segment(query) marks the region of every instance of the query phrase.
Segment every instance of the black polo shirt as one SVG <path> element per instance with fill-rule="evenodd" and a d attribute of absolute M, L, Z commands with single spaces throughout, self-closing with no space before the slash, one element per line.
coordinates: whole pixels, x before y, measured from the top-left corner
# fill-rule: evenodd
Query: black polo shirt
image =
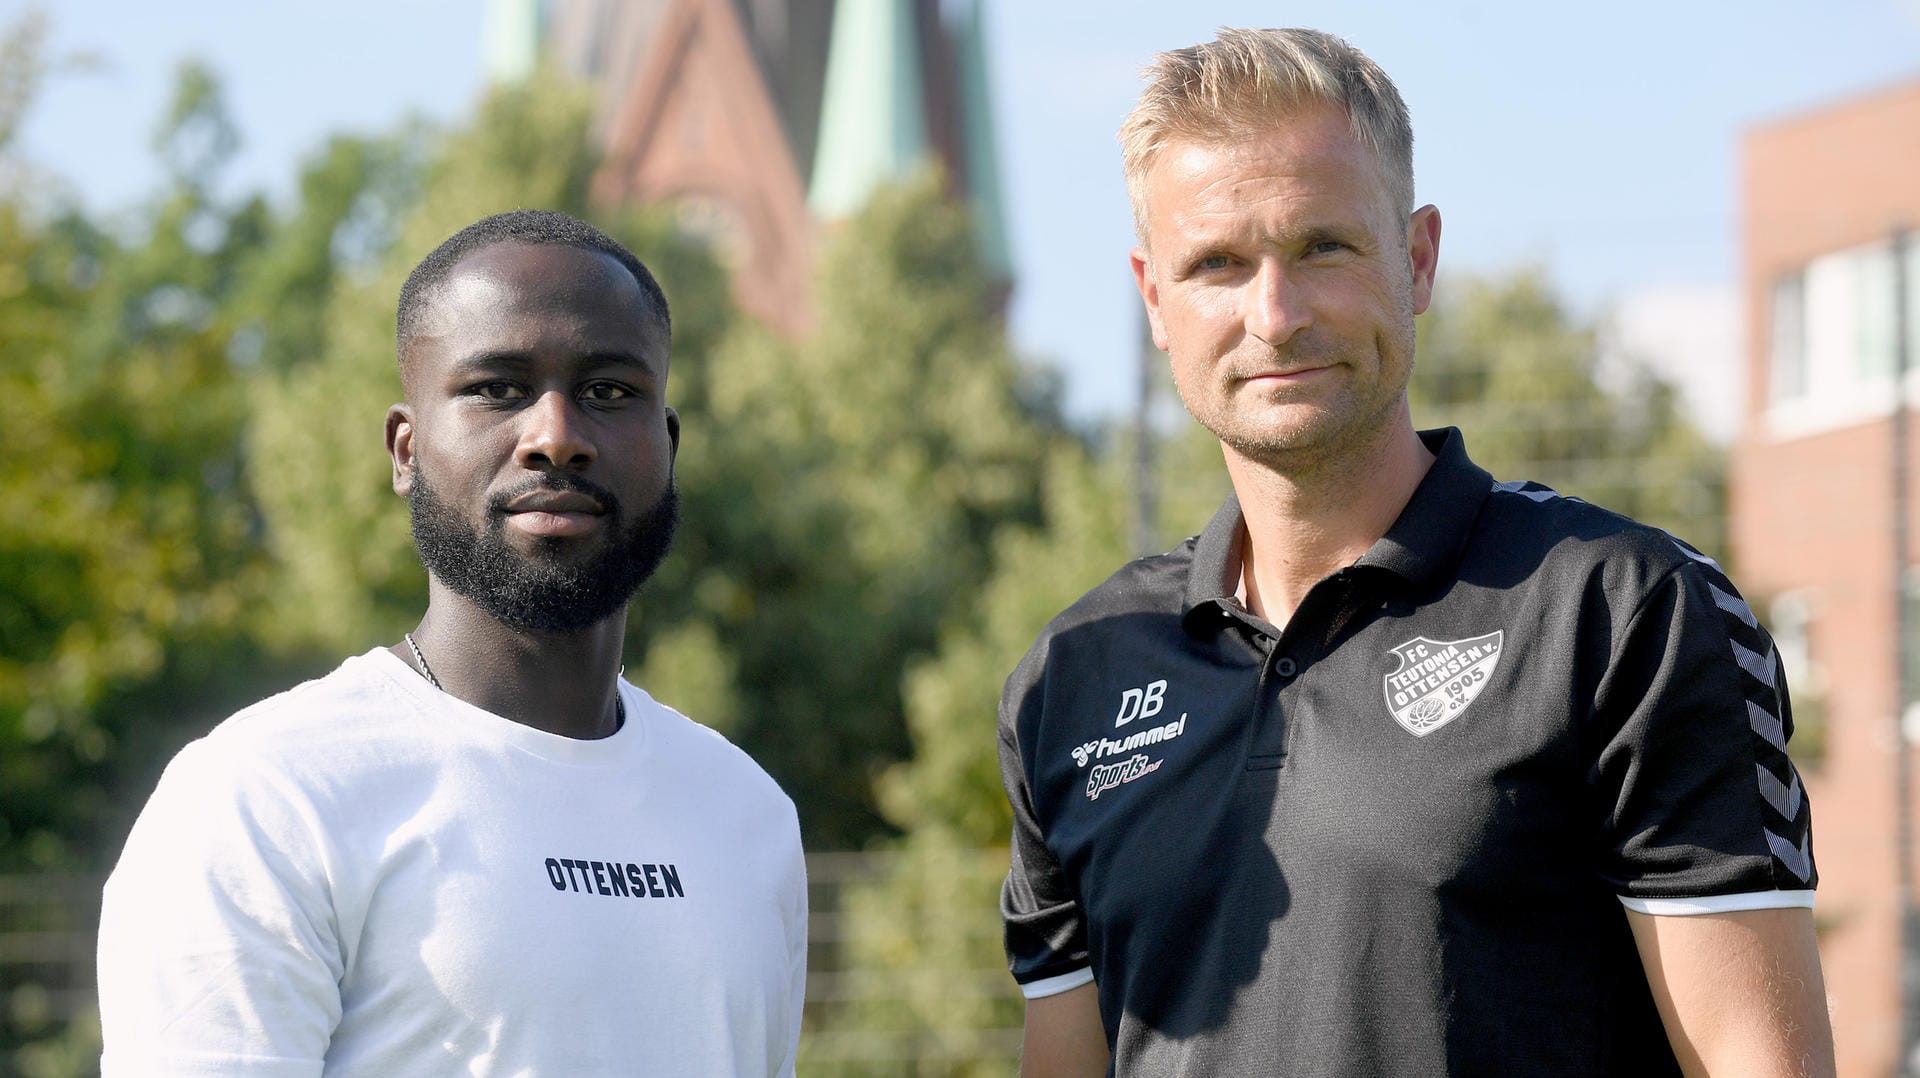
<path fill-rule="evenodd" d="M 1680 913 L 1810 904 L 1814 880 L 1807 801 L 1783 748 L 1792 723 L 1773 645 L 1715 563 L 1663 532 L 1533 484 L 1497 483 L 1468 459 L 1458 431 L 1423 432 L 1438 458 L 1391 530 L 1356 563 L 1317 583 L 1281 632 L 1236 602 L 1243 523 L 1231 498 L 1201 535 L 1167 554 L 1133 561 L 1054 620 L 1007 683 L 999 718 L 1002 771 L 1016 820 L 1003 906 L 1011 971 L 1032 996 L 1094 980 L 1120 1075 L 1649 1075 L 1676 1072 L 1622 909 Z"/>

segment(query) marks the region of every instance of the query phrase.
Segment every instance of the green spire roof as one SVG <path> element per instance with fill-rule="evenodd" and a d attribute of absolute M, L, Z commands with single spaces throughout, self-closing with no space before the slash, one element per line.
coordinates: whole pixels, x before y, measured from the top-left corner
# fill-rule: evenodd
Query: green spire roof
<path fill-rule="evenodd" d="M 1006 234 L 991 99 L 991 84 L 987 65 L 984 12 L 987 0 L 974 0 L 959 43 L 961 117 L 971 217 L 976 246 L 984 268 L 1002 278 L 1011 277 L 1012 263 Z"/>
<path fill-rule="evenodd" d="M 909 173 L 920 164 L 929 149 L 912 0 L 840 0 L 835 6 L 818 140 L 808 197 L 811 212 L 822 218 L 845 217 L 859 208 L 877 185 Z"/>
<path fill-rule="evenodd" d="M 527 78 L 535 67 L 540 45 L 541 15 L 539 0 L 487 0 L 483 24 L 483 58 L 485 74 L 491 83 L 515 83 Z"/>

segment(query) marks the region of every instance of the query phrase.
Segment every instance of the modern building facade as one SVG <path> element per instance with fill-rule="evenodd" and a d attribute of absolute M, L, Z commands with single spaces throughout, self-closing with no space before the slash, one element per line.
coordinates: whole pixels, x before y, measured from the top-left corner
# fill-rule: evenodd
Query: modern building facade
<path fill-rule="evenodd" d="M 1748 313 L 1749 373 L 1744 425 L 1731 457 L 1731 536 L 1738 578 L 1775 634 L 1793 691 L 1797 754 L 1814 805 L 1820 890 L 1816 911 L 1842 1075 L 1889 1076 L 1901 1054 L 1900 904 L 1903 827 L 1916 824 L 1913 797 L 1900 798 L 1898 768 L 1915 764 L 1914 749 L 1913 690 L 1900 700 L 1899 619 L 1906 606 L 1909 656 L 1920 656 L 1920 602 L 1920 414 L 1897 456 L 1896 402 L 1920 403 L 1920 376 L 1895 377 L 1903 286 L 1907 364 L 1920 364 L 1920 242 L 1909 241 L 1897 256 L 1896 231 L 1920 226 L 1920 81 L 1768 124 L 1748 132 L 1743 148 L 1744 286 Z M 1904 554 L 1896 554 L 1900 523 L 1905 526 Z"/>

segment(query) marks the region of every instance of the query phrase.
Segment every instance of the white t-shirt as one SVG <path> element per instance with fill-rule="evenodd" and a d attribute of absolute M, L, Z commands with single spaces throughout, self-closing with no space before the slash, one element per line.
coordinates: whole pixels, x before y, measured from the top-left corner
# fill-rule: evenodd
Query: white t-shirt
<path fill-rule="evenodd" d="M 773 780 L 732 744 L 622 681 L 626 723 L 601 741 L 558 737 L 488 713 L 432 688 L 392 653 L 379 649 L 348 660 L 332 673 L 240 712 L 174 758 L 140 817 L 105 890 L 98 954 L 105 1075 L 243 1074 L 253 1076 L 791 1075 L 804 987 L 806 890 L 795 808 Z"/>

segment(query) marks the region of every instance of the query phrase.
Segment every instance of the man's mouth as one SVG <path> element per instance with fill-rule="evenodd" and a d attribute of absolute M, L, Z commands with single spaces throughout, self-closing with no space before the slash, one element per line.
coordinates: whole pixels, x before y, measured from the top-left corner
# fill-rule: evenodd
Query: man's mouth
<path fill-rule="evenodd" d="M 584 535 L 599 528 L 606 509 L 598 499 L 578 492 L 540 489 L 510 499 L 503 508 L 507 523 L 516 530 L 539 537 L 562 537 Z"/>
<path fill-rule="evenodd" d="M 1243 381 L 1250 382 L 1285 383 L 1301 381 L 1328 370 L 1329 366 L 1301 366 L 1292 368 L 1267 370 L 1251 372 L 1243 376 Z"/>
<path fill-rule="evenodd" d="M 508 519 L 512 527 L 523 532 L 540 537 L 559 537 L 583 535 L 598 529 L 601 518 L 597 513 L 525 511 L 508 513 Z"/>

